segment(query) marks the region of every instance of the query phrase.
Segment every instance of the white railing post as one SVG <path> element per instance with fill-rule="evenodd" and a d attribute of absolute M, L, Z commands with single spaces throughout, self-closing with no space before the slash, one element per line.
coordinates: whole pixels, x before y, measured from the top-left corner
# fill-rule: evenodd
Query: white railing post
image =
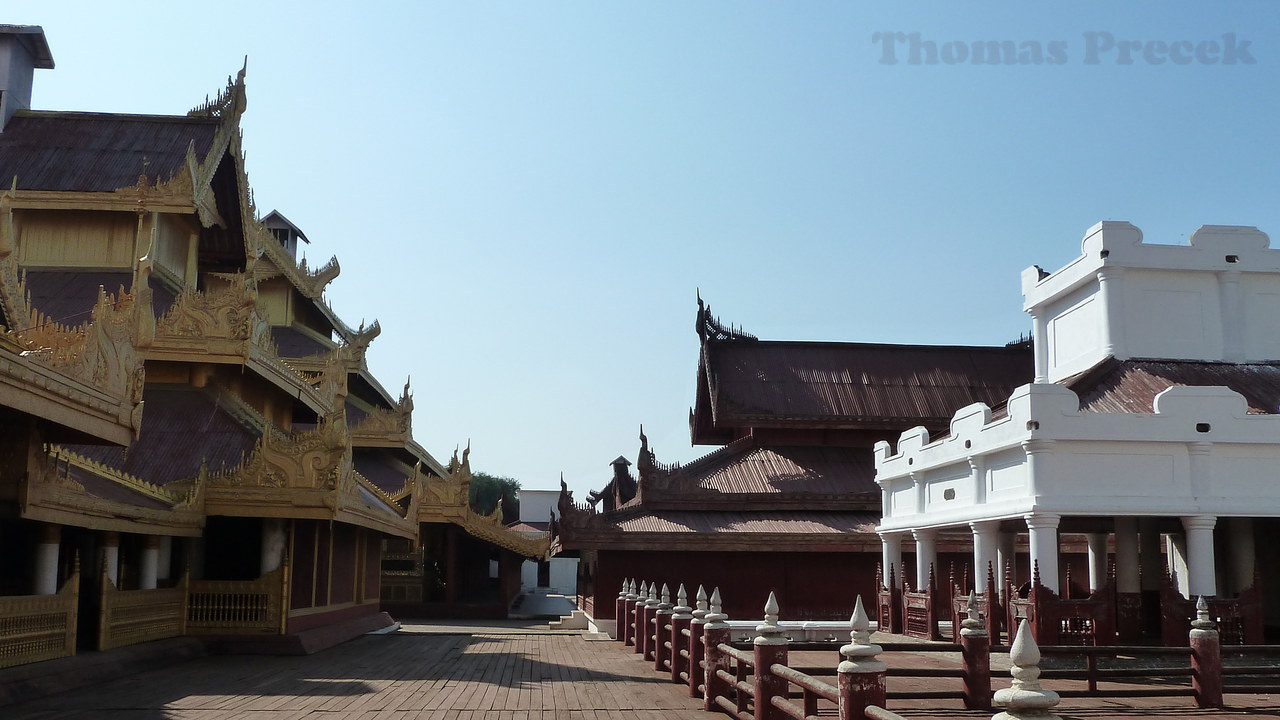
<path fill-rule="evenodd" d="M 1021 622 L 1009 654 L 1012 665 L 1010 672 L 1013 678 L 1011 687 L 997 691 L 994 697 L 995 703 L 1006 707 L 1005 711 L 995 714 L 991 720 L 1061 720 L 1049 711 L 1061 701 L 1057 693 L 1042 688 L 1038 679 L 1041 673 L 1039 666 L 1041 655 L 1028 621 L 1024 618 Z"/>

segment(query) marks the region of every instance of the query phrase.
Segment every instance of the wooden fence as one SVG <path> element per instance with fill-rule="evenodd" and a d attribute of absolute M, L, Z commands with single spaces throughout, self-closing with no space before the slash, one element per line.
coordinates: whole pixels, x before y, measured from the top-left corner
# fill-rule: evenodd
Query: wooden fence
<path fill-rule="evenodd" d="M 104 571 L 101 575 L 101 598 L 97 646 L 100 651 L 144 642 L 181 636 L 185 633 L 187 612 L 188 579 L 185 575 L 178 587 L 127 591 L 117 590 Z"/>
<path fill-rule="evenodd" d="M 188 633 L 194 635 L 273 634 L 282 633 L 284 620 L 284 592 L 285 566 L 281 567 L 252 581 L 192 581 L 190 584 L 186 625 Z"/>
<path fill-rule="evenodd" d="M 804 720 L 823 714 L 845 720 L 893 720 L 899 717 L 883 708 L 892 699 L 960 699 L 968 709 L 990 709 L 993 703 L 1007 705 L 1011 714 L 1018 710 L 1045 709 L 1057 704 L 1059 697 L 1193 697 L 1197 707 L 1223 707 L 1223 676 L 1277 672 L 1273 666 L 1260 664 L 1223 669 L 1218 632 L 1203 598 L 1198 604 L 1196 620 L 1192 621 L 1188 645 L 1170 648 L 1038 646 L 1029 620 L 1022 620 L 1011 646 L 993 648 L 974 595 L 970 596 L 965 619 L 960 622 L 961 667 L 890 669 L 876 658 L 883 652 L 955 652 L 955 645 L 935 643 L 870 644 L 870 623 L 859 596 L 855 603 L 849 643 L 839 648 L 843 661 L 836 667 L 796 667 L 788 663 L 788 650 L 832 649 L 832 644 L 790 643 L 778 623 L 778 607 L 772 592 L 765 607 L 765 618 L 749 651 L 733 645 L 717 588 L 708 601 L 704 589 L 699 588 L 696 608 L 690 608 L 682 585 L 673 607 L 666 585 L 659 593 L 653 583 L 637 585 L 629 580 L 616 600 L 617 638 L 674 682 L 688 685 L 690 697 L 702 698 L 705 711 L 721 711 L 741 720 Z M 958 681 L 952 690 L 888 692 L 887 677 L 948 678 Z M 993 650 L 1008 651 L 1012 664 L 1013 688 L 992 693 L 989 656 Z M 1098 667 L 1099 656 L 1166 655 L 1175 658 L 1169 667 Z M 1087 669 L 1039 670 L 1040 654 L 1082 657 Z M 1057 693 L 1039 687 L 1039 678 L 1085 680 L 1088 688 Z M 1101 682 L 1124 683 L 1136 677 L 1165 679 L 1161 685 L 1142 688 L 1100 686 Z M 1189 684 L 1177 685 L 1177 678 L 1189 679 Z"/>
<path fill-rule="evenodd" d="M 0 668 L 8 667 L 75 655 L 80 573 L 77 565 L 70 577 L 55 595 L 19 596 L 0 597 Z"/>

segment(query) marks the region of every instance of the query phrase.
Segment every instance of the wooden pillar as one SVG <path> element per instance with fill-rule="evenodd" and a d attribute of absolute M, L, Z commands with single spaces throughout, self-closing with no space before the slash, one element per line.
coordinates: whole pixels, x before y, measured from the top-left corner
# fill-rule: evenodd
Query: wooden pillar
<path fill-rule="evenodd" d="M 1117 623 L 1117 638 L 1121 644 L 1135 644 L 1140 640 L 1142 632 L 1142 616 L 1141 583 L 1139 563 L 1138 521 L 1133 517 L 1116 517 L 1115 523 L 1116 593 Z"/>
<path fill-rule="evenodd" d="M 460 597 L 459 588 L 460 571 L 459 566 L 459 541 L 457 535 L 457 527 L 451 523 L 446 526 L 446 537 L 445 600 L 449 603 L 457 603 Z"/>
<path fill-rule="evenodd" d="M 146 535 L 144 539 L 144 544 L 141 555 L 141 560 L 139 568 L 139 589 L 145 590 L 150 589 L 155 589 L 157 585 L 159 550 L 159 537 L 154 535 Z"/>
<path fill-rule="evenodd" d="M 33 594 L 40 595 L 52 595 L 58 593 L 58 570 L 59 552 L 61 537 L 61 526 L 55 524 L 43 523 L 39 526 L 35 554 L 34 572 L 33 583 Z"/>
<path fill-rule="evenodd" d="M 963 701 L 966 709 L 991 709 L 990 637 L 979 617 L 975 596 L 971 592 L 966 617 L 961 623 L 960 638 L 962 654 Z M 987 607 L 995 607 L 991 603 Z"/>
<path fill-rule="evenodd" d="M 755 629 L 760 633 L 753 641 L 754 657 L 754 720 L 783 720 L 789 716 L 773 705 L 773 698 L 787 698 L 790 682 L 784 677 L 778 676 L 769 669 L 775 664 L 786 665 L 788 657 L 788 641 L 777 624 L 779 608 L 774 593 L 770 592 L 765 607 L 764 623 Z"/>
<path fill-rule="evenodd" d="M 108 531 L 103 533 L 102 537 L 104 566 L 103 570 L 106 574 L 107 578 L 117 589 L 121 589 L 119 583 L 119 546 L 120 538 L 117 532 Z"/>

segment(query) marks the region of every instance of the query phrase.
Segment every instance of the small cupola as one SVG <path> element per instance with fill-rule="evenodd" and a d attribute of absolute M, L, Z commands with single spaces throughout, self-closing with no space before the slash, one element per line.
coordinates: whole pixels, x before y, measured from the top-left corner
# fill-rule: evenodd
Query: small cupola
<path fill-rule="evenodd" d="M 27 25 L 0 25 L 0 132 L 19 109 L 30 109 L 35 69 L 54 69 L 54 62 L 42 27 Z"/>
<path fill-rule="evenodd" d="M 282 214 L 274 209 L 269 214 L 262 218 L 261 222 L 276 238 L 293 259 L 297 259 L 298 241 L 310 243 L 303 232 Z"/>

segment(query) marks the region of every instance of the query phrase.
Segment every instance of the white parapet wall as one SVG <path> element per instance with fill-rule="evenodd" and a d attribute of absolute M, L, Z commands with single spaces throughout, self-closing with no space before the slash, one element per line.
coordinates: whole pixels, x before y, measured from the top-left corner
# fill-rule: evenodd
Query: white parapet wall
<path fill-rule="evenodd" d="M 1141 230 L 1126 222 L 1101 222 L 1085 232 L 1081 256 L 1051 275 L 1034 266 L 1021 274 L 1025 309 L 1033 318 L 1037 382 L 1054 382 L 1083 371 L 1108 357 L 1243 362 L 1280 361 L 1280 249 L 1270 249 L 1268 235 L 1251 226 L 1203 226 L 1192 234 L 1189 246 L 1145 244 Z"/>
<path fill-rule="evenodd" d="M 958 525 L 973 521 L 1018 517 L 1033 513 L 1072 515 L 1201 515 L 1254 517 L 1280 514 L 1280 482 L 1275 481 L 1280 462 L 1280 415 L 1249 415 L 1244 397 L 1223 387 L 1172 387 L 1157 395 L 1151 412 L 1115 413 L 1081 412 L 1077 395 L 1061 385 L 1039 383 L 1019 387 L 1009 398 L 1006 416 L 993 419 L 990 407 L 977 403 L 955 413 L 947 436 L 933 441 L 924 427 L 903 432 L 895 449 L 882 441 L 874 449 L 877 479 L 884 496 L 881 532 Z"/>

